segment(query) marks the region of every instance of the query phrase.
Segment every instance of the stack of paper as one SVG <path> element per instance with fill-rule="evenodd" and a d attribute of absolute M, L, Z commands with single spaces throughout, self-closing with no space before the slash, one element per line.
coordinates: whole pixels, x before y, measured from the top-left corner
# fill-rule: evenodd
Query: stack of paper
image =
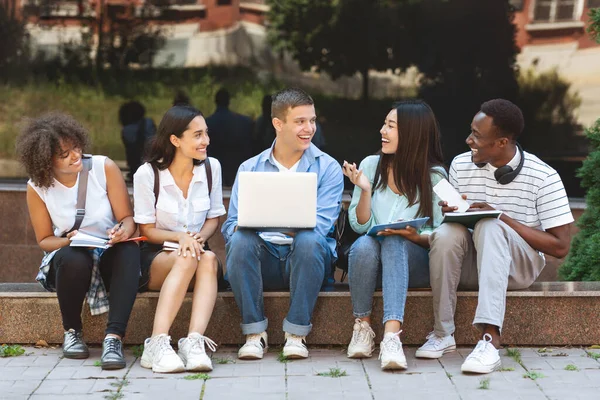
<path fill-rule="evenodd" d="M 75 247 L 81 247 L 102 248 L 106 249 L 112 246 L 112 245 L 108 243 L 108 238 L 101 238 L 80 232 L 78 232 L 70 238 L 70 246 Z M 148 237 L 142 236 L 130 238 L 122 241 L 121 242 L 133 241 L 137 242 L 142 241 L 146 241 Z"/>

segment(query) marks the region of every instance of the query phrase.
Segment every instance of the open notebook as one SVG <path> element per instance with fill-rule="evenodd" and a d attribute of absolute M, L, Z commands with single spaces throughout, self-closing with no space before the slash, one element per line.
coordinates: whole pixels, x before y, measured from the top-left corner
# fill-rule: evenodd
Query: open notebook
<path fill-rule="evenodd" d="M 80 232 L 79 232 L 70 238 L 70 246 L 75 247 L 83 247 L 102 248 L 106 249 L 112 246 L 112 245 L 108 243 L 108 238 L 101 238 Z M 145 236 L 135 237 L 122 241 L 122 242 L 133 241 L 137 242 L 140 241 L 146 241 L 147 239 Z"/>

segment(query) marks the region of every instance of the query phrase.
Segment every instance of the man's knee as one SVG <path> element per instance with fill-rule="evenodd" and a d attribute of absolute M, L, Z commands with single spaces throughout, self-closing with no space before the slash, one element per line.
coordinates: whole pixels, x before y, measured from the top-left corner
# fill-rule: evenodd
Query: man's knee
<path fill-rule="evenodd" d="M 230 257 L 239 255 L 243 257 L 247 257 L 249 252 L 258 252 L 260 245 L 261 238 L 258 235 L 256 231 L 247 229 L 238 229 L 232 236 L 226 246 L 226 253 L 228 258 Z"/>
<path fill-rule="evenodd" d="M 293 240 L 292 247 L 291 251 L 297 252 L 306 255 L 323 252 L 328 249 L 327 241 L 323 236 L 317 233 L 312 230 L 302 230 L 297 232 Z"/>
<path fill-rule="evenodd" d="M 457 223 L 443 223 L 430 235 L 430 245 L 432 250 L 439 250 L 444 251 L 456 248 L 463 248 L 471 238 L 471 234 L 465 226 Z"/>
<path fill-rule="evenodd" d="M 496 246 L 502 245 L 503 243 L 508 247 L 508 241 L 504 240 L 507 236 L 507 230 L 511 228 L 503 222 L 498 219 L 492 218 L 487 218 L 481 220 L 476 223 L 473 232 L 473 240 L 476 248 L 480 252 L 480 247 L 486 243 L 492 243 Z M 489 240 L 493 238 L 500 240 Z"/>

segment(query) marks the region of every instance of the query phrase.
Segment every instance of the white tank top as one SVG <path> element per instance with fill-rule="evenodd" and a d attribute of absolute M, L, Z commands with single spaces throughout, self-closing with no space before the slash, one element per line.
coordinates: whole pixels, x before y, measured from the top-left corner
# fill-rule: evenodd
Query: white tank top
<path fill-rule="evenodd" d="M 106 190 L 106 176 L 104 167 L 106 156 L 92 156 L 92 167 L 89 173 L 88 180 L 86 203 L 86 212 L 79 231 L 98 237 L 108 238 L 107 230 L 113 227 L 117 222 L 114 216 Z M 55 179 L 52 187 L 44 189 L 37 186 L 29 179 L 28 184 L 36 191 L 46 206 L 52 221 L 55 236 L 59 236 L 72 228 L 75 222 L 76 208 L 79 179 L 79 175 L 76 184 L 70 188 L 65 186 Z"/>

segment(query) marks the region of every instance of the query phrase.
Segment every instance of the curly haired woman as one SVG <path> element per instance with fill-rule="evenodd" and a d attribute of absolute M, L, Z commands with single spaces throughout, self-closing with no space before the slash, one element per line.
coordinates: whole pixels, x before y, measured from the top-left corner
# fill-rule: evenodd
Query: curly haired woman
<path fill-rule="evenodd" d="M 113 161 L 104 156 L 94 156 L 84 161 L 83 151 L 88 145 L 88 136 L 84 128 L 70 116 L 58 113 L 52 113 L 29 121 L 17 139 L 17 153 L 30 178 L 27 188 L 27 203 L 37 242 L 45 253 L 37 279 L 47 290 L 56 291 L 63 321 L 64 333 L 63 353 L 66 358 L 88 358 L 89 351 L 83 339 L 81 315 L 82 303 L 86 297 L 93 315 L 109 311 L 101 361 L 102 369 L 115 369 L 124 368 L 126 364 L 122 348 L 122 340 L 135 299 L 140 277 L 140 251 L 134 242 L 119 243 L 132 236 L 136 229 L 128 193 L 120 170 Z M 84 166 L 89 160 L 91 165 L 88 172 L 85 214 L 78 229 L 72 230 L 75 226 L 78 192 Z M 70 238 L 79 232 L 106 239 L 111 246 L 107 249 L 70 246 Z M 110 287 L 110 298 L 106 293 Z"/>

